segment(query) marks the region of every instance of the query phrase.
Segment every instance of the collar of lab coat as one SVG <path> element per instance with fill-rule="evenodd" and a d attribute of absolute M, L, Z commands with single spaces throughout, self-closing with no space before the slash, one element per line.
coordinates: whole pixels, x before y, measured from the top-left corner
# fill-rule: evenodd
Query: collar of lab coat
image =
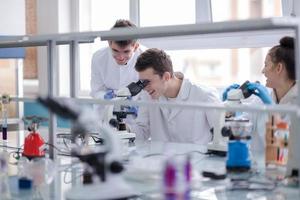
<path fill-rule="evenodd" d="M 297 96 L 297 92 L 298 84 L 296 81 L 296 83 L 285 95 L 280 101 L 278 104 L 295 104 L 296 102 Z M 273 101 L 277 103 L 277 99 L 275 93 L 275 92 L 273 89 L 272 96 Z"/>
<path fill-rule="evenodd" d="M 179 92 L 176 98 L 181 101 L 184 101 L 188 99 L 190 91 L 191 85 L 191 84 L 187 79 L 183 79 Z"/>
<path fill-rule="evenodd" d="M 175 99 L 177 100 L 175 101 L 186 101 L 184 100 L 188 99 L 190 91 L 191 85 L 191 84 L 187 79 L 183 79 L 177 96 Z M 162 96 L 158 99 L 161 101 L 168 101 L 168 98 L 164 96 Z"/>
<path fill-rule="evenodd" d="M 176 102 L 184 101 L 188 99 L 191 87 L 191 83 L 186 79 L 183 79 L 179 92 L 176 98 L 175 99 Z M 171 121 L 177 114 L 181 112 L 182 109 L 180 108 L 173 108 L 170 110 L 169 108 L 161 107 L 161 110 L 168 121 Z M 168 100 L 165 96 L 159 98 L 160 101 L 168 101 Z"/>

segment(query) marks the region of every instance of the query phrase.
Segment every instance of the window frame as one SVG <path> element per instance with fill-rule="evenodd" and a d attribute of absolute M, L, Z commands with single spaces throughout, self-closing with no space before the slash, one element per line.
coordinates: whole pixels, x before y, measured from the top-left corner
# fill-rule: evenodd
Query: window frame
<path fill-rule="evenodd" d="M 197 36 L 186 36 L 163 38 L 155 38 L 143 39 L 139 40 L 141 44 L 146 46 L 150 48 L 153 47 L 161 48 L 167 50 L 199 49 L 214 49 L 218 48 L 220 49 L 224 48 L 228 49 L 237 48 L 253 48 L 273 46 L 284 35 L 288 35 L 293 36 L 293 31 L 288 32 L 283 30 L 277 31 L 271 30 L 273 31 L 265 31 L 242 33 L 243 32 L 232 33 L 212 34 Z M 211 0 L 195 0 L 195 19 L 196 23 L 212 23 L 212 13 Z M 130 0 L 129 3 L 129 12 L 130 20 L 134 22 L 138 26 L 140 26 L 140 0 Z M 290 5 L 292 0 L 281 0 L 283 17 L 287 15 L 291 9 Z M 88 91 L 84 90 L 80 90 L 80 83 L 77 89 L 79 96 L 84 96 L 88 95 Z M 77 29 L 75 26 L 75 30 L 79 30 L 80 23 L 77 23 Z M 76 0 L 75 3 L 79 4 L 79 0 Z M 88 4 L 89 0 L 83 0 Z"/>

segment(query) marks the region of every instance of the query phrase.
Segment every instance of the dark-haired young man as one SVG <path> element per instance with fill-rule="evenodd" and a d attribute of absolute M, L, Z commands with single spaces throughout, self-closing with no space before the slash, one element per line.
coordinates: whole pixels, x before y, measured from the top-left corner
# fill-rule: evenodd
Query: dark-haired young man
<path fill-rule="evenodd" d="M 214 124 L 219 118 L 219 116 L 215 111 L 209 110 L 178 108 L 180 107 L 169 108 L 160 106 L 158 107 L 140 107 L 137 119 L 135 124 L 131 124 L 129 128 L 132 132 L 136 133 L 138 140 L 147 140 L 151 138 L 152 141 L 175 142 L 189 143 L 206 144 L 212 139 L 212 135 L 210 131 Z M 139 56 L 135 68 L 138 72 L 140 80 L 145 80 L 149 81 L 143 92 L 140 96 L 143 101 L 153 101 L 177 103 L 197 103 L 202 102 L 219 104 L 220 100 L 215 90 L 213 90 L 203 86 L 197 86 L 193 84 L 181 74 L 173 72 L 173 66 L 170 58 L 164 51 L 155 48 L 147 50 Z"/>
<path fill-rule="evenodd" d="M 126 86 L 132 82 L 138 80 L 138 75 L 134 67 L 138 56 L 143 52 L 145 48 L 140 46 L 137 40 L 124 40 L 122 41 L 108 41 L 109 46 L 99 50 L 95 52 L 92 58 L 91 79 L 90 86 L 91 84 L 91 90 L 90 94 L 93 98 L 102 99 L 109 99 L 113 98 L 113 92 L 117 90 Z M 128 20 L 117 20 L 115 24 L 112 29 L 125 27 L 130 28 L 137 28 L 134 24 Z M 103 108 L 104 107 L 96 106 L 101 115 Z"/>

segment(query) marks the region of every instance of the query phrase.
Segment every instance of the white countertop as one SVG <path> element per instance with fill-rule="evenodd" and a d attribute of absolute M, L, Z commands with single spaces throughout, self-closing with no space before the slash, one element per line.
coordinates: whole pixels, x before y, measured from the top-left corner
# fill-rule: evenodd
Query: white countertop
<path fill-rule="evenodd" d="M 191 160 L 193 171 L 191 199 L 281 199 L 299 199 L 300 195 L 299 188 L 285 187 L 282 183 L 277 181 L 278 186 L 271 190 L 248 190 L 230 189 L 232 184 L 229 178 L 217 181 L 202 177 L 201 174 L 203 170 L 216 172 L 220 173 L 225 172 L 225 157 L 217 157 L 204 154 L 206 151 L 206 147 L 193 144 L 163 143 L 155 142 L 149 142 L 145 143 L 137 143 L 136 146 L 126 147 L 121 150 L 127 151 L 126 156 L 125 168 L 126 170 L 121 177 L 125 180 L 125 184 L 144 196 L 135 199 L 162 199 L 162 170 L 166 159 L 172 157 L 176 159 L 181 157 L 187 154 L 191 155 Z M 32 195 L 39 195 L 43 199 L 65 199 L 65 196 L 71 187 L 79 187 L 81 184 L 82 164 L 78 164 L 78 160 L 75 158 L 60 156 L 56 162 L 57 172 L 53 182 L 49 185 L 41 185 L 33 192 L 24 194 L 17 190 L 16 177 L 11 177 L 11 191 L 14 199 L 25 199 L 28 195 L 28 199 L 32 198 Z M 270 181 L 270 178 L 280 175 L 280 172 L 274 172 L 272 176 L 265 177 L 269 172 L 257 163 L 260 158 L 253 158 L 253 166 L 257 169 L 257 173 L 251 175 L 253 180 Z M 104 187 L 95 187 L 98 192 Z"/>

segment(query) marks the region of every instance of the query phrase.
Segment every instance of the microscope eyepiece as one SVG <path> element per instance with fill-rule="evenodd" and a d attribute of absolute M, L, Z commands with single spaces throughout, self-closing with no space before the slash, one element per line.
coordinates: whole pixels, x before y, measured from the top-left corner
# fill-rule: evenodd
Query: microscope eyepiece
<path fill-rule="evenodd" d="M 145 88 L 150 81 L 148 80 L 140 80 L 136 82 L 133 82 L 127 86 L 131 94 L 131 96 L 135 96 L 140 92 L 141 92 L 142 89 Z"/>
<path fill-rule="evenodd" d="M 248 90 L 247 85 L 249 83 L 250 83 L 248 80 L 246 81 L 239 87 L 242 91 L 244 98 L 249 98 L 247 97 L 251 96 L 252 93 Z"/>
<path fill-rule="evenodd" d="M 136 83 L 141 87 L 142 87 L 142 89 L 147 86 L 150 81 L 148 80 L 140 80 Z"/>

